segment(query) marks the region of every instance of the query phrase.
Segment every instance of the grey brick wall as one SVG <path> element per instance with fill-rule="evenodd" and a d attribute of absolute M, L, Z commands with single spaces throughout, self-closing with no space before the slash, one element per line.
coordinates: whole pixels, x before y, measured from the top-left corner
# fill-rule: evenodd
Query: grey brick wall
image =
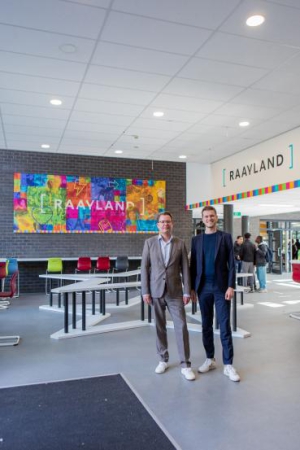
<path fill-rule="evenodd" d="M 185 240 L 189 248 L 192 231 L 192 212 L 185 211 L 186 197 L 186 163 L 175 163 L 163 161 L 151 161 L 116 158 L 108 158 L 88 156 L 8 150 L 0 150 L 0 168 L 1 174 L 0 197 L 0 230 L 1 234 L 0 247 L 0 257 L 26 258 L 59 256 L 68 257 L 77 256 L 120 255 L 137 256 L 141 255 L 144 241 L 149 235 L 118 234 L 13 234 L 13 172 L 36 173 L 65 174 L 87 176 L 94 176 L 166 180 L 166 200 L 167 208 L 174 215 L 175 225 L 174 233 Z M 37 273 L 45 273 L 45 263 L 40 265 L 28 264 L 21 264 L 21 290 L 31 292 L 41 290 L 42 284 L 38 282 Z"/>

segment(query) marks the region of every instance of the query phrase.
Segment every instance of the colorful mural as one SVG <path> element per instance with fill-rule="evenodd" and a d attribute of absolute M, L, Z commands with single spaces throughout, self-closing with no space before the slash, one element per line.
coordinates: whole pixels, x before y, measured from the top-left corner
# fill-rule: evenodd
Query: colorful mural
<path fill-rule="evenodd" d="M 69 175 L 30 174 L 14 173 L 14 232 L 19 233 L 151 233 L 157 232 L 156 222 L 155 218 L 156 214 L 165 210 L 166 198 L 166 181 L 94 177 L 84 177 Z"/>

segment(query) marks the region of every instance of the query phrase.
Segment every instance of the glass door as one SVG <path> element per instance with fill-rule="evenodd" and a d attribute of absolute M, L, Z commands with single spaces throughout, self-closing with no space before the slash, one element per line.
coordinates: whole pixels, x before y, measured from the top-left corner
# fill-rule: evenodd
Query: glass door
<path fill-rule="evenodd" d="M 272 255 L 272 263 L 269 263 L 269 273 L 280 274 L 282 274 L 283 268 L 283 256 L 282 252 L 283 240 L 283 230 L 281 229 L 273 229 L 268 231 L 269 248 L 272 250 L 273 257 Z"/>

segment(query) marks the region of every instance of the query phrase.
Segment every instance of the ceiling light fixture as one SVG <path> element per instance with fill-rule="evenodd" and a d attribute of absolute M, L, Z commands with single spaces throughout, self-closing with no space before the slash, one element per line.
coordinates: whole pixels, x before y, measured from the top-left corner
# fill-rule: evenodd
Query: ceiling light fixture
<path fill-rule="evenodd" d="M 242 127 L 246 127 L 250 125 L 251 124 L 247 121 L 241 121 L 240 123 L 239 121 L 239 126 Z"/>
<path fill-rule="evenodd" d="M 163 117 L 164 116 L 164 112 L 160 111 L 157 111 L 153 113 L 153 116 L 156 117 Z"/>
<path fill-rule="evenodd" d="M 50 148 L 50 145 L 48 144 L 43 144 L 42 143 L 41 148 L 46 149 Z"/>
<path fill-rule="evenodd" d="M 60 106 L 62 103 L 62 101 L 58 99 L 54 99 L 50 100 L 50 103 L 55 106 Z"/>
<path fill-rule="evenodd" d="M 179 158 L 181 159 L 185 159 L 188 157 L 185 155 L 179 155 Z"/>
<path fill-rule="evenodd" d="M 75 45 L 71 44 L 63 44 L 58 48 L 64 53 L 75 53 L 77 51 L 77 47 Z"/>
<path fill-rule="evenodd" d="M 254 16 L 250 16 L 246 21 L 246 24 L 251 27 L 255 27 L 260 25 L 265 22 L 265 17 L 261 15 L 252 15 Z"/>
<path fill-rule="evenodd" d="M 121 150 L 115 150 L 115 153 L 117 154 L 121 154 L 124 152 Z"/>

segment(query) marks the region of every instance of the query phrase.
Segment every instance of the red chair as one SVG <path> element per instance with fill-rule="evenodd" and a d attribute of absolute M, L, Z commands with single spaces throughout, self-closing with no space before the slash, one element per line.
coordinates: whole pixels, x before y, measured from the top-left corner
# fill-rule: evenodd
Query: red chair
<path fill-rule="evenodd" d="M 81 272 L 85 272 L 90 273 L 92 269 L 92 262 L 90 257 L 79 257 L 77 262 L 77 266 L 75 270 L 75 273 Z"/>
<path fill-rule="evenodd" d="M 9 299 L 13 298 L 16 294 L 17 290 L 17 285 L 18 271 L 16 271 L 12 276 L 10 282 L 10 291 L 8 292 L 0 292 L 0 298 L 4 298 Z M 0 346 L 13 346 L 18 345 L 18 344 L 20 340 L 20 336 L 1 336 L 0 339 Z M 4 305 L 1 309 L 6 309 L 8 305 Z M 9 304 L 9 301 L 5 302 Z"/>
<path fill-rule="evenodd" d="M 7 261 L 3 261 L 1 262 L 0 263 L 0 273 L 1 287 L 1 291 L 5 290 L 4 289 L 5 282 L 5 278 L 6 278 L 8 273 L 7 268 Z"/>
<path fill-rule="evenodd" d="M 96 264 L 96 267 L 94 271 L 95 273 L 100 272 L 107 272 L 107 274 L 110 270 L 110 258 L 107 256 L 103 256 L 105 257 L 98 257 Z"/>
<path fill-rule="evenodd" d="M 299 283 L 300 283 L 300 263 L 292 263 L 292 278 L 294 282 Z"/>

